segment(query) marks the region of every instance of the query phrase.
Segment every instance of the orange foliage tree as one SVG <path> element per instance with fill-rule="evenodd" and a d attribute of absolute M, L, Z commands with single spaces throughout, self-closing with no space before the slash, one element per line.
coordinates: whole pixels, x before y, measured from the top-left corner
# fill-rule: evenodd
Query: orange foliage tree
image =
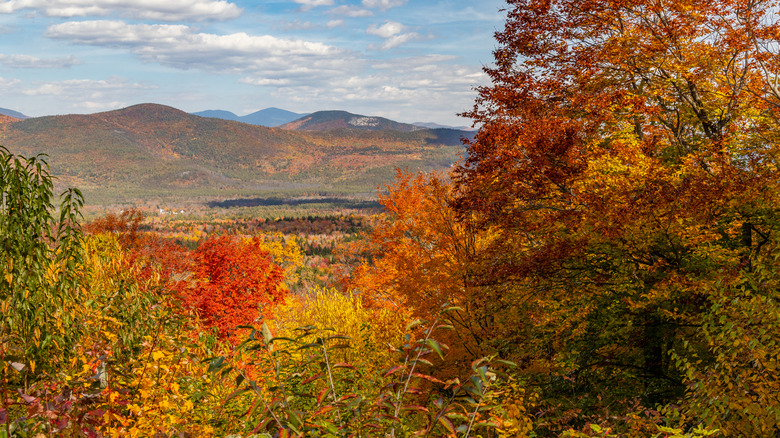
<path fill-rule="evenodd" d="M 194 259 L 191 281 L 179 283 L 179 290 L 186 304 L 197 311 L 206 326 L 215 327 L 221 337 L 237 340 L 237 326 L 242 325 L 251 325 L 274 305 L 280 302 L 288 292 L 284 284 L 284 270 L 274 263 L 269 253 L 265 250 L 263 241 L 258 237 L 242 239 L 230 236 L 220 236 L 207 239 L 194 251 Z"/>
<path fill-rule="evenodd" d="M 452 208 L 452 185 L 441 175 L 399 172 L 396 180 L 379 199 L 388 214 L 377 218 L 365 240 L 357 242 L 352 249 L 364 259 L 344 281 L 347 289 L 359 294 L 370 305 L 411 311 L 414 317 L 433 321 L 444 307 L 457 306 L 460 310 L 448 312 L 447 317 L 455 330 L 441 337 L 453 350 L 448 355 L 449 363 L 462 371 L 461 365 L 491 353 L 505 349 L 500 344 L 507 341 L 506 325 L 493 315 L 504 315 L 496 310 L 506 304 L 494 291 L 477 283 L 475 273 L 483 269 L 482 250 L 491 239 L 491 232 L 478 232 L 466 221 L 458 221 Z M 451 369 L 442 371 L 452 373 Z"/>
<path fill-rule="evenodd" d="M 589 418 L 616 418 L 639 404 L 649 407 L 679 402 L 688 417 L 743 436 L 763 436 L 780 426 L 780 414 L 773 391 L 780 389 L 773 358 L 765 353 L 780 334 L 776 287 L 775 237 L 780 230 L 778 119 L 780 112 L 777 2 L 757 0 L 508 0 L 507 23 L 497 37 L 494 65 L 486 69 L 493 85 L 480 88 L 476 106 L 468 115 L 482 128 L 468 147 L 467 161 L 453 174 L 458 187 L 454 205 L 463 219 L 500 234 L 483 252 L 487 263 L 474 280 L 486 287 L 500 288 L 516 321 L 516 355 L 545 396 L 546 430 L 581 425 Z M 732 349 L 746 342 L 752 346 L 729 359 L 718 351 L 729 344 Z M 752 333 L 753 324 L 763 326 L 771 335 Z M 729 318 L 740 322 L 739 327 L 723 328 Z M 733 369 L 729 378 L 715 369 Z M 773 308 L 767 315 L 755 305 Z"/>

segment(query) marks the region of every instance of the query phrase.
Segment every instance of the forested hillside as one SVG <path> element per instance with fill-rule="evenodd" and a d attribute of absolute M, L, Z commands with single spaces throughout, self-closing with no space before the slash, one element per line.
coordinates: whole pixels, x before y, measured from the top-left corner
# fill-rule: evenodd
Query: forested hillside
<path fill-rule="evenodd" d="M 777 437 L 780 432 L 780 305 L 780 173 L 777 5 L 768 1 L 508 0 L 506 27 L 496 35 L 495 63 L 485 69 L 493 83 L 482 88 L 470 116 L 481 128 L 467 148 L 467 159 L 449 173 L 401 171 L 379 194 L 384 214 L 325 218 L 149 219 L 132 209 L 80 225 L 81 195 L 76 189 L 64 194 L 55 213 L 50 173 L 38 158 L 22 159 L 2 149 L 0 223 L 0 353 L 3 357 L 0 402 L 0 435 L 31 436 L 477 437 Z"/>
<path fill-rule="evenodd" d="M 58 180 L 104 197 L 112 192 L 123 198 L 156 196 L 160 194 L 185 196 L 214 195 L 266 187 L 299 188 L 334 193 L 371 192 L 392 177 L 395 167 L 423 170 L 440 170 L 450 168 L 464 150 L 459 137 L 466 132 L 421 129 L 414 132 L 386 130 L 368 132 L 343 130 L 334 132 L 310 133 L 268 128 L 232 121 L 195 116 L 164 105 L 144 104 L 119 110 L 96 114 L 41 117 L 0 124 L 0 142 L 13 152 L 30 156 L 44 152 Z"/>

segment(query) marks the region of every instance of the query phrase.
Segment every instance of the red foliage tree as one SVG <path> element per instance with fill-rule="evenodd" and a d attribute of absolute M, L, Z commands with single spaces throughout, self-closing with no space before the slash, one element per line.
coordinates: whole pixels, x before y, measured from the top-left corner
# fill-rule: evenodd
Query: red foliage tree
<path fill-rule="evenodd" d="M 283 269 L 274 263 L 269 253 L 262 248 L 262 241 L 258 238 L 244 239 L 228 236 L 221 236 L 208 239 L 194 252 L 193 280 L 181 291 L 182 297 L 187 305 L 198 311 L 207 327 L 216 327 L 221 337 L 235 339 L 237 325 L 252 324 L 262 313 L 281 301 L 288 292 L 283 283 L 284 277 Z"/>

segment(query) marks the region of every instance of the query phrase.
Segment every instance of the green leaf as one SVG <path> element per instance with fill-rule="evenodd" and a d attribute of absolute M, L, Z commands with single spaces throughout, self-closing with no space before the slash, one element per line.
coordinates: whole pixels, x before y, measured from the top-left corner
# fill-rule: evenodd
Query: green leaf
<path fill-rule="evenodd" d="M 469 417 L 463 414 L 457 413 L 448 413 L 444 415 L 448 418 L 463 421 L 469 421 Z"/>
<path fill-rule="evenodd" d="M 441 346 L 439 342 L 433 339 L 429 338 L 428 340 L 427 338 L 426 344 L 430 347 L 438 354 L 441 359 L 443 359 L 442 347 Z"/>
<path fill-rule="evenodd" d="M 423 322 L 423 321 L 418 319 L 408 323 L 405 328 L 405 331 L 409 331 L 414 328 L 424 323 Z"/>
<path fill-rule="evenodd" d="M 225 358 L 224 356 L 221 356 L 211 359 L 209 364 L 208 371 L 210 373 L 212 373 L 220 369 L 224 364 Z"/>
<path fill-rule="evenodd" d="M 493 363 L 494 363 L 506 365 L 513 368 L 517 367 L 517 363 L 516 363 L 512 361 L 500 359 L 495 359 L 490 362 Z"/>
<path fill-rule="evenodd" d="M 482 422 L 478 422 L 474 424 L 474 428 L 486 428 L 490 427 L 491 428 L 495 428 L 499 427 L 499 425 L 493 422 L 488 421 L 484 421 Z"/>
<path fill-rule="evenodd" d="M 479 376 L 481 378 L 482 382 L 486 382 L 488 381 L 487 372 L 487 366 L 480 366 L 482 367 L 478 367 L 475 371 Z"/>

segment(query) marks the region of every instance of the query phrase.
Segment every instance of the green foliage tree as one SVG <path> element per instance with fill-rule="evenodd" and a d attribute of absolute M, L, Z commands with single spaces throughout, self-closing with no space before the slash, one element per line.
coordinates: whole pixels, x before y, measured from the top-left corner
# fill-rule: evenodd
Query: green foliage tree
<path fill-rule="evenodd" d="M 6 362 L 11 362 L 27 377 L 43 371 L 49 371 L 56 362 L 65 360 L 74 340 L 78 338 L 79 322 L 75 321 L 71 306 L 78 300 L 79 290 L 75 275 L 79 260 L 79 241 L 81 236 L 78 222 L 83 201 L 81 193 L 75 189 L 69 189 L 60 196 L 59 216 L 55 215 L 53 182 L 48 165 L 42 155 L 28 158 L 11 154 L 7 149 L 0 147 L 0 351 Z"/>

